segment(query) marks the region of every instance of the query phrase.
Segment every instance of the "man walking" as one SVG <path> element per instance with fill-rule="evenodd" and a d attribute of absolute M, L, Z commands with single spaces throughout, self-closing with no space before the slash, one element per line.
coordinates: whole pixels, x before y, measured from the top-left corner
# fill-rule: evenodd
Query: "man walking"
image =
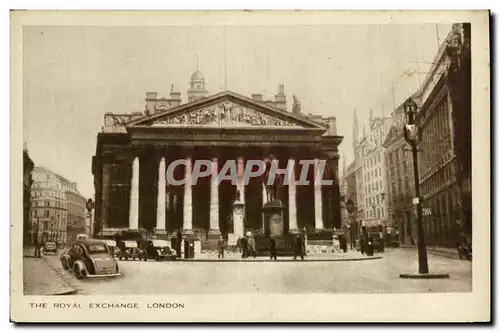
<path fill-rule="evenodd" d="M 304 243 L 300 235 L 297 235 L 295 240 L 294 243 L 294 260 L 296 260 L 297 256 L 300 256 L 302 261 L 303 259 L 304 261 Z"/>
<path fill-rule="evenodd" d="M 277 250 L 276 241 L 272 235 L 269 239 L 268 244 L 269 245 L 270 259 L 271 261 L 274 257 L 274 260 L 277 260 Z"/>
<path fill-rule="evenodd" d="M 217 243 L 218 253 L 218 258 L 224 258 L 225 241 L 224 240 L 223 236 L 221 235 Z"/>
<path fill-rule="evenodd" d="M 248 235 L 248 248 L 250 253 L 252 254 L 253 258 L 256 258 L 256 246 L 255 239 L 251 233 L 249 234 Z"/>
<path fill-rule="evenodd" d="M 182 233 L 179 229 L 176 234 L 176 243 L 177 257 L 179 258 L 181 257 L 182 245 Z"/>
<path fill-rule="evenodd" d="M 246 237 L 244 236 L 243 236 L 240 243 L 241 245 L 242 254 L 242 258 L 247 258 L 248 256 L 248 241 Z"/>

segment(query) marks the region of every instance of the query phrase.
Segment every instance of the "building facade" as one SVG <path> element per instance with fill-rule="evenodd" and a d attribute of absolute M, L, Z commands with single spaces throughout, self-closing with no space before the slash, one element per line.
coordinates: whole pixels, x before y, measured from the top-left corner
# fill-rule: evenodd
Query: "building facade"
<path fill-rule="evenodd" d="M 33 171 L 33 183 L 31 195 L 31 219 L 29 235 L 31 244 L 47 241 L 54 241 L 60 243 L 67 243 L 68 239 L 68 226 L 71 230 L 76 225 L 83 230 L 84 212 L 80 209 L 82 198 L 84 207 L 85 201 L 79 194 L 75 183 L 68 180 L 62 176 L 44 167 L 36 166 Z M 71 216 L 71 225 L 68 225 L 70 216 Z"/>
<path fill-rule="evenodd" d="M 388 207 L 386 199 L 386 180 L 385 157 L 385 151 L 383 143 L 390 128 L 392 119 L 389 117 L 374 117 L 372 112 L 370 112 L 369 125 L 369 133 L 363 128 L 363 134 L 359 141 L 357 136 L 354 136 L 355 142 L 355 154 L 357 159 L 356 163 L 360 165 L 360 171 L 358 171 L 359 180 L 357 189 L 358 201 L 358 208 L 360 212 L 361 225 L 370 227 L 381 226 L 386 227 L 388 222 Z M 357 118 L 354 122 L 357 123 Z"/>
<path fill-rule="evenodd" d="M 338 146 L 343 138 L 337 135 L 334 117 L 325 118 L 305 116 L 296 105 L 293 112 L 287 111 L 284 86 L 280 85 L 274 101 L 264 101 L 259 93 L 250 98 L 228 91 L 209 96 L 205 94 L 203 75 L 198 70 L 192 76 L 188 93 L 188 103 L 172 106 L 168 99 L 162 104 L 150 97 L 157 94 L 148 93 L 146 112 L 129 114 L 106 114 L 103 130 L 98 134 L 96 152 L 92 162 L 95 191 L 95 235 L 110 236 L 124 229 L 143 229 L 160 237 L 169 238 L 181 230 L 184 237 L 202 241 L 222 235 L 237 237 L 247 230 L 259 233 L 269 227 L 263 221 L 262 213 L 268 190 L 275 191 L 278 199 L 283 205 L 283 234 L 290 234 L 306 229 L 315 234 L 329 233 L 335 227 L 340 228 L 340 199 L 338 175 Z M 265 187 L 262 177 L 252 178 L 246 184 L 241 177 L 248 160 L 263 160 L 272 158 L 282 170 L 293 162 L 295 181 L 302 170 L 301 160 L 308 160 L 312 165 L 318 165 L 320 159 L 326 160 L 326 171 L 322 178 L 332 180 L 333 185 L 323 186 L 312 181 L 306 186 L 296 186 L 294 181 L 277 189 Z M 210 167 L 218 171 L 229 161 L 235 161 L 239 179 L 234 183 L 230 181 L 214 182 L 208 177 L 199 179 L 195 186 L 185 175 L 190 173 L 197 160 L 210 160 Z M 175 168 L 173 174 L 176 179 L 187 178 L 184 185 L 173 185 L 166 182 L 165 171 L 173 163 L 180 160 L 184 166 Z M 243 218 L 234 218 L 235 201 L 243 205 Z M 314 179 L 314 167 L 307 173 L 308 179 Z"/>
<path fill-rule="evenodd" d="M 30 157 L 25 145 L 23 149 L 23 247 L 29 244 L 30 215 L 31 205 L 31 191 L 33 180 L 32 173 L 34 166 L 34 162 Z"/>
<path fill-rule="evenodd" d="M 66 191 L 67 205 L 67 239 L 68 243 L 75 241 L 78 234 L 88 234 L 86 227 L 86 200 L 78 191 L 75 184 L 75 186 Z"/>
<path fill-rule="evenodd" d="M 343 225 L 346 225 L 344 232 L 346 233 L 346 237 L 350 243 L 355 243 L 360 231 L 358 220 L 358 192 L 357 194 L 358 186 L 356 176 L 360 168 L 357 169 L 355 161 L 353 160 L 345 170 L 341 179 L 341 186 L 344 190 L 342 195 L 344 204 L 344 220 Z"/>
<path fill-rule="evenodd" d="M 416 234 L 417 236 L 415 207 L 412 202 L 415 192 L 412 154 L 404 138 L 403 128 L 404 122 L 404 108 L 401 104 L 392 112 L 393 123 L 389 132 L 384 142 L 387 186 L 387 195 L 386 199 L 388 206 L 388 219 L 394 230 L 399 236 L 398 240 L 401 244 L 408 245 L 416 244 Z M 419 104 L 419 94 L 414 94 L 411 98 Z"/>
<path fill-rule="evenodd" d="M 432 245 L 455 247 L 461 232 L 471 232 L 471 188 L 470 184 L 471 164 L 471 148 L 470 63 L 470 54 L 467 49 L 470 44 L 470 24 L 455 24 L 434 59 L 431 73 L 422 86 L 422 103 L 417 119 L 420 131 L 419 154 L 419 170 L 421 193 L 423 197 L 424 223 L 427 244 Z"/>

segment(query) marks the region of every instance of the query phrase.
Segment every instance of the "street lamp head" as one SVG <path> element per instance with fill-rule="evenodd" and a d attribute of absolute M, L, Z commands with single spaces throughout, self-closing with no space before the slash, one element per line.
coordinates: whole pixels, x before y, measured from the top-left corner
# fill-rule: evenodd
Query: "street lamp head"
<path fill-rule="evenodd" d="M 87 208 L 88 212 L 90 212 L 94 209 L 94 205 L 95 206 L 93 201 L 92 198 L 89 198 L 86 203 L 86 210 Z"/>
<path fill-rule="evenodd" d="M 414 124 L 416 112 L 417 112 L 417 104 L 415 103 L 411 97 L 405 101 L 403 105 L 404 107 L 404 111 L 406 123 L 411 125 Z"/>

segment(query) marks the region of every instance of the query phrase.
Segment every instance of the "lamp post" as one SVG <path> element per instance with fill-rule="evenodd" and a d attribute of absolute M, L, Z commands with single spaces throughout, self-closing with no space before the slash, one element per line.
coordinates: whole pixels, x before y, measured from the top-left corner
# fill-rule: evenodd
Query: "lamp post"
<path fill-rule="evenodd" d="M 92 212 L 95 206 L 94 202 L 93 201 L 91 198 L 89 198 L 86 203 L 86 208 L 88 213 L 90 228 L 90 236 L 92 237 L 93 228 L 92 221 Z M 101 235 L 102 233 L 102 224 L 101 226 Z"/>
<path fill-rule="evenodd" d="M 351 218 L 352 213 L 355 211 L 355 205 L 353 201 L 352 200 L 348 200 L 346 204 L 346 208 L 348 213 L 348 217 L 349 221 L 348 225 L 350 241 L 350 246 L 352 250 L 353 248 L 353 244 L 354 240 L 353 233 L 353 229 L 350 218 Z"/>
<path fill-rule="evenodd" d="M 405 124 L 403 129 L 405 141 L 410 145 L 412 153 L 413 163 L 414 182 L 415 192 L 415 197 L 413 201 L 416 206 L 417 216 L 417 242 L 419 267 L 418 274 L 400 274 L 400 277 L 405 278 L 446 278 L 450 276 L 447 274 L 430 274 L 428 266 L 427 252 L 425 243 L 422 216 L 422 209 L 419 182 L 418 159 L 418 127 L 416 123 L 417 105 L 410 96 L 404 103 Z"/>
<path fill-rule="evenodd" d="M 36 220 L 36 225 L 34 242 L 35 246 L 35 257 L 40 258 L 40 253 L 39 228 L 39 219 L 37 215 Z"/>

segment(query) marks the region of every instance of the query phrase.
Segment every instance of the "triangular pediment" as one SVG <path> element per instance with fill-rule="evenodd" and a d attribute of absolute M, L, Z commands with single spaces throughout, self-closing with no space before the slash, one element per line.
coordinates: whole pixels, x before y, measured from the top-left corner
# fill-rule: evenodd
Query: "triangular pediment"
<path fill-rule="evenodd" d="M 128 127 L 201 127 L 224 128 L 276 128 L 285 129 L 289 128 L 302 129 L 327 129 L 325 125 L 310 120 L 265 104 L 264 102 L 260 102 L 237 94 L 232 92 L 227 91 L 199 101 L 188 103 L 152 116 L 148 116 L 129 123 Z"/>

